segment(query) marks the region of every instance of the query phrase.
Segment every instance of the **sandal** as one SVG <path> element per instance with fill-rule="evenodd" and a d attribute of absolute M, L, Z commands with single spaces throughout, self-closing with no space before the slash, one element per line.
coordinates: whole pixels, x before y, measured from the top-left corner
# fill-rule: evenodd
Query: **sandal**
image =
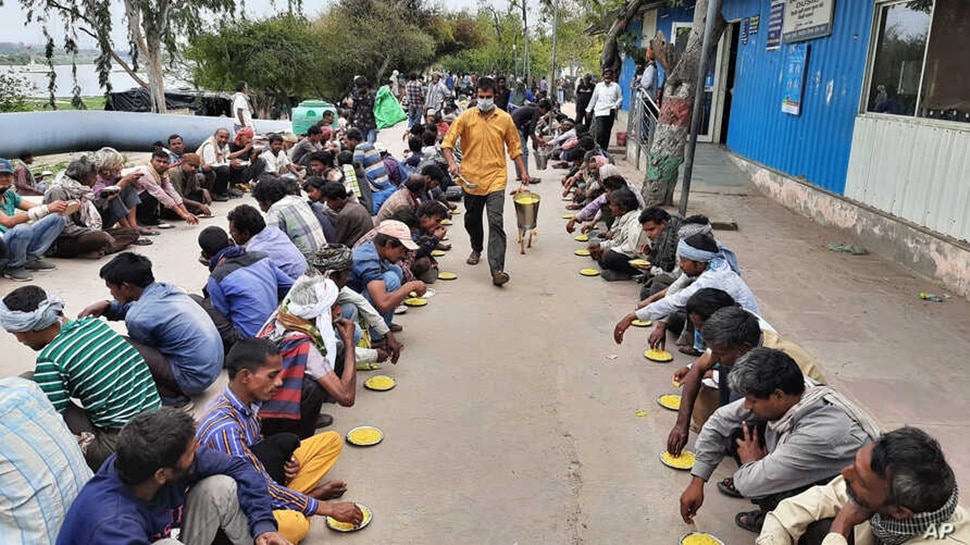
<path fill-rule="evenodd" d="M 152 245 L 153 241 L 149 239 L 145 238 L 140 238 L 133 242 L 133 245 L 140 246 L 145 246 Z"/>
<path fill-rule="evenodd" d="M 754 533 L 760 533 L 764 523 L 764 514 L 759 510 L 750 511 L 737 513 L 735 519 L 736 524 L 741 528 Z"/>
<path fill-rule="evenodd" d="M 717 489 L 722 493 L 730 497 L 737 498 L 743 498 L 742 494 L 738 492 L 733 483 L 733 478 L 726 478 L 721 481 L 717 483 Z"/>
<path fill-rule="evenodd" d="M 678 352 L 694 357 L 700 357 L 703 353 L 696 350 L 690 346 L 682 346 L 678 348 Z"/>

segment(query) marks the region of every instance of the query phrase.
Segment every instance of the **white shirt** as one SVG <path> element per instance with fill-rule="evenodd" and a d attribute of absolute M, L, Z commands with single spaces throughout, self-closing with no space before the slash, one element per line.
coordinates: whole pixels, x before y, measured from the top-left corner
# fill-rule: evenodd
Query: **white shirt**
<path fill-rule="evenodd" d="M 254 127 L 253 119 L 248 100 L 244 94 L 240 92 L 235 94 L 232 108 L 233 120 L 235 124 L 239 124 L 239 116 L 238 111 L 242 109 L 242 117 L 243 121 L 242 125 L 245 127 Z"/>
<path fill-rule="evenodd" d="M 266 166 L 264 172 L 279 175 L 289 173 L 287 167 L 291 162 L 287 156 L 285 151 L 281 149 L 278 155 L 274 155 L 271 149 L 267 148 L 260 156 L 265 162 Z"/>
<path fill-rule="evenodd" d="M 618 109 L 622 104 L 623 96 L 619 85 L 612 81 L 608 86 L 605 82 L 598 82 L 594 88 L 593 94 L 587 107 L 587 112 L 592 112 L 595 117 L 610 116 L 612 110 Z"/>

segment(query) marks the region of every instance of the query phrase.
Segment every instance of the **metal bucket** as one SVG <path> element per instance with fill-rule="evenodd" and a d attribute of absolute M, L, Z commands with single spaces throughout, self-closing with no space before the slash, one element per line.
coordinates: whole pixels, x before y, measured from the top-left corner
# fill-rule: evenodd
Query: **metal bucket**
<path fill-rule="evenodd" d="M 518 229 L 530 230 L 536 228 L 540 197 L 539 195 L 528 191 L 524 191 L 515 195 L 513 199 L 516 214 Z"/>
<path fill-rule="evenodd" d="M 544 148 L 540 148 L 535 151 L 535 158 L 536 166 L 537 170 L 546 170 L 551 153 L 551 151 Z"/>

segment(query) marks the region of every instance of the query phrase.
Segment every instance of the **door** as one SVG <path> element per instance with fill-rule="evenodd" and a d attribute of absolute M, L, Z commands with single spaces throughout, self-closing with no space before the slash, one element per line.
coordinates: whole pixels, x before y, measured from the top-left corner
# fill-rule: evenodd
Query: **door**
<path fill-rule="evenodd" d="M 729 56 L 725 52 L 730 50 L 731 33 L 729 28 L 722 36 L 717 48 L 715 58 L 710 64 L 704 87 L 701 122 L 698 135 L 698 142 L 710 142 L 715 141 L 715 137 L 720 138 L 722 113 L 724 105 L 724 90 L 721 82 L 728 66 Z M 690 34 L 692 24 L 688 22 L 676 23 L 672 24 L 675 51 L 681 52 L 685 50 Z"/>

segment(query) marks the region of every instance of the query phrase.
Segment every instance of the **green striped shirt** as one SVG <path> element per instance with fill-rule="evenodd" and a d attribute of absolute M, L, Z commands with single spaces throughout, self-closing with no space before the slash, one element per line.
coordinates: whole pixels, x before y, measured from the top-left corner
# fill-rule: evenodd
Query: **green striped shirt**
<path fill-rule="evenodd" d="M 38 355 L 34 379 L 59 413 L 63 414 L 72 397 L 79 399 L 92 423 L 98 428 L 120 428 L 137 415 L 160 407 L 160 399 L 146 363 L 134 347 L 104 322 L 95 317 L 66 322 L 56 337 Z"/>

